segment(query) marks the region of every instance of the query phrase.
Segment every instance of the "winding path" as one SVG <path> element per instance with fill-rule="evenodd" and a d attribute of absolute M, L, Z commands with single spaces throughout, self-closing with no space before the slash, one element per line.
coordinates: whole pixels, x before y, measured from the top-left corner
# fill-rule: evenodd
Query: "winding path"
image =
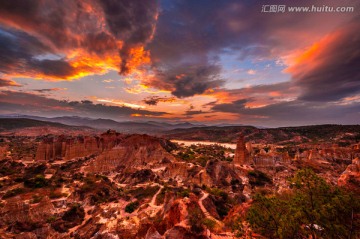
<path fill-rule="evenodd" d="M 213 217 L 208 211 L 203 204 L 203 200 L 205 200 L 209 195 L 210 194 L 204 191 L 202 191 L 203 195 L 199 200 L 199 204 L 200 208 L 204 214 L 206 218 L 210 219 L 214 221 L 222 227 L 224 226 L 223 222 L 220 221 Z"/>
<path fill-rule="evenodd" d="M 223 222 L 218 220 L 211 215 L 208 211 L 203 204 L 203 200 L 205 200 L 209 195 L 210 194 L 202 190 L 203 195 L 199 200 L 199 204 L 200 208 L 204 214 L 206 218 L 210 219 L 214 221 L 222 228 L 224 227 L 224 223 Z M 213 239 L 234 239 L 236 238 L 233 233 L 229 232 L 220 233 L 218 234 L 208 231 L 208 238 Z"/>
<path fill-rule="evenodd" d="M 151 214 L 149 215 L 152 217 L 154 217 L 157 213 L 157 212 L 163 208 L 163 205 L 157 205 L 155 204 L 157 196 L 158 196 L 163 188 L 163 185 L 158 184 L 160 188 L 159 189 L 156 194 L 155 193 L 151 200 L 149 204 L 150 210 L 152 210 Z"/>

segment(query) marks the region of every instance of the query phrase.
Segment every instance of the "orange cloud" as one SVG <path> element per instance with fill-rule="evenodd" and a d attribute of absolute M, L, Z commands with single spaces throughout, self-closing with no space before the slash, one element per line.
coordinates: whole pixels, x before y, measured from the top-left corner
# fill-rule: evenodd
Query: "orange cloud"
<path fill-rule="evenodd" d="M 358 68 L 359 68 L 360 56 L 359 48 L 360 42 L 360 24 L 357 18 L 332 32 L 319 41 L 315 43 L 307 50 L 303 53 L 293 57 L 289 67 L 285 71 L 291 74 L 295 85 L 301 87 L 301 94 L 299 99 L 310 101 L 336 101 L 357 94 L 360 90 L 360 78 Z"/>
<path fill-rule="evenodd" d="M 131 72 L 132 72 L 140 66 L 145 64 L 149 64 L 151 62 L 150 55 L 149 51 L 145 51 L 143 46 L 138 46 L 131 49 L 130 48 L 129 54 L 129 58 L 126 63 L 125 66 L 131 74 Z"/>
<path fill-rule="evenodd" d="M 0 41 L 7 43 L 7 48 L 2 53 L 8 57 L 4 64 L 0 58 L 0 63 L 3 67 L 0 72 L 7 76 L 14 77 L 27 77 L 46 80 L 72 80 L 95 74 L 103 74 L 111 70 L 116 70 L 122 74 L 135 72 L 139 66 L 150 63 L 150 53 L 144 47 L 152 39 L 158 15 L 158 7 L 156 1 L 146 1 L 146 3 L 133 2 L 124 5 L 121 1 L 116 2 L 84 0 L 73 0 L 63 3 L 53 0 L 45 1 L 35 0 L 22 3 L 15 1 L 4 4 L 0 3 L 0 23 L 5 26 L 4 31 L 8 34 L 2 34 Z M 114 7 L 117 14 L 113 15 Z"/>

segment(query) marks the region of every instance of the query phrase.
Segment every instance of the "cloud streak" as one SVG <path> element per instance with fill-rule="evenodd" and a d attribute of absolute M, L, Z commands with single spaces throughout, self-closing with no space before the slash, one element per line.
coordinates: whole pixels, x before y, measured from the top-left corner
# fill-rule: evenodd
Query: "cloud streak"
<path fill-rule="evenodd" d="M 302 93 L 299 99 L 310 101 L 336 101 L 348 96 L 350 96 L 360 92 L 360 74 L 359 70 L 360 62 L 360 53 L 359 49 L 360 43 L 360 16 L 341 28 L 329 34 L 323 39 L 315 44 L 307 51 L 299 57 L 295 59 L 296 63 L 286 70 L 292 74 L 295 84 L 302 88 Z"/>
<path fill-rule="evenodd" d="M 142 109 L 135 109 L 131 107 L 124 106 L 114 106 L 102 104 L 96 104 L 89 100 L 77 101 L 68 101 L 58 100 L 41 95 L 26 92 L 6 91 L 2 91 L 0 94 L 0 113 L 5 114 L 11 113 L 32 114 L 42 116 L 49 115 L 53 116 L 70 115 L 79 115 L 91 117 L 98 117 L 120 119 L 131 117 L 131 115 L 146 115 L 149 117 L 157 117 L 167 115 L 167 112 L 155 111 L 150 111 Z"/>
<path fill-rule="evenodd" d="M 156 105 L 161 102 L 173 102 L 177 99 L 174 97 L 168 97 L 154 96 L 150 96 L 146 98 L 141 101 L 148 105 Z"/>
<path fill-rule="evenodd" d="M 20 87 L 21 85 L 16 82 L 12 80 L 4 79 L 0 78 L 0 87 L 11 87 L 15 86 L 16 87 Z"/>

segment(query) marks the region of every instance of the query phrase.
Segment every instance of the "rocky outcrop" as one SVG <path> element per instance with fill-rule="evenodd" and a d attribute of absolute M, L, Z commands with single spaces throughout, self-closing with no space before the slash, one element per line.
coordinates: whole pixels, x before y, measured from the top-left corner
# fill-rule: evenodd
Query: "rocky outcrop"
<path fill-rule="evenodd" d="M 91 161 L 89 165 L 85 170 L 89 172 L 108 172 L 116 170 L 118 168 L 123 168 L 123 173 L 132 172 L 142 169 L 150 169 L 157 166 L 161 166 L 163 162 L 171 162 L 175 161 L 174 156 L 167 152 L 159 138 L 146 135 L 132 135 L 125 138 L 117 145 L 111 149 L 103 152 L 97 157 Z"/>
<path fill-rule="evenodd" d="M 89 136 L 69 137 L 61 136 L 48 138 L 44 138 L 39 144 L 36 153 L 35 160 L 40 161 L 46 161 L 58 159 L 63 159 L 67 160 L 78 157 L 83 157 L 88 156 L 92 154 L 97 154 L 107 150 L 111 149 L 121 142 L 124 136 L 114 131 L 108 131 L 98 136 Z"/>
<path fill-rule="evenodd" d="M 158 177 L 152 170 L 148 169 L 143 169 L 130 173 L 123 173 L 119 174 L 116 176 L 116 180 L 121 183 L 136 185 L 142 183 L 150 182 L 155 181 Z"/>
<path fill-rule="evenodd" d="M 356 192 L 360 192 L 360 159 L 358 158 L 356 158 L 352 160 L 352 164 L 348 165 L 345 171 L 343 172 L 338 180 L 338 185 L 345 186 Z"/>
<path fill-rule="evenodd" d="M 22 200 L 20 197 L 15 197 L 10 200 L 6 202 L 4 206 L 0 208 L 0 216 L 2 223 L 9 224 L 11 224 L 17 222 L 26 222 L 30 221 L 30 205 Z"/>
<path fill-rule="evenodd" d="M 8 228 L 9 231 L 15 233 L 19 233 L 23 231 L 32 231 L 37 230 L 43 226 L 48 218 L 55 212 L 54 208 L 49 199 L 50 198 L 44 197 L 38 204 L 32 205 L 25 202 L 20 198 L 15 197 L 10 200 L 1 208 L 0 213 L 0 224 L 10 225 Z M 23 238 L 31 238 L 33 234 L 25 234 Z"/>
<path fill-rule="evenodd" d="M 161 172 L 159 172 L 161 176 L 162 177 L 166 179 L 172 179 L 176 181 L 181 181 L 183 182 L 188 181 L 195 182 L 199 180 L 195 179 L 201 168 L 190 163 L 180 162 L 172 162 L 174 163 L 164 165 L 164 170 Z"/>
<path fill-rule="evenodd" d="M 74 237 L 77 238 L 90 238 L 94 236 L 100 230 L 101 226 L 102 225 L 98 223 L 92 218 L 88 219 L 85 224 L 80 227 L 79 228 L 75 233 L 74 231 Z"/>
<path fill-rule="evenodd" d="M 234 182 L 241 184 L 242 180 L 234 170 L 229 163 L 221 161 L 216 160 L 214 161 L 208 161 L 208 162 L 205 168 L 207 174 L 211 180 L 212 184 L 208 186 L 216 186 L 220 187 L 225 186 L 229 186 Z"/>
<path fill-rule="evenodd" d="M 146 237 L 145 235 L 145 239 L 163 239 L 163 238 L 160 234 L 154 227 L 150 227 L 147 232 Z"/>
<path fill-rule="evenodd" d="M 211 217 L 212 217 L 218 220 L 220 219 L 220 217 L 216 209 L 216 207 L 214 203 L 214 202 L 211 197 L 210 198 L 209 196 L 205 198 L 202 202 L 202 203 L 204 207 Z"/>
<path fill-rule="evenodd" d="M 243 135 L 240 135 L 240 136 L 237 142 L 235 153 L 233 161 L 234 164 L 242 165 L 244 164 L 248 164 L 250 163 L 250 159 L 248 149 L 247 151 L 245 141 Z"/>
<path fill-rule="evenodd" d="M 164 218 L 164 221 L 166 221 L 166 228 L 169 229 L 173 227 L 185 219 L 187 215 L 186 212 L 186 206 L 182 200 L 177 200 L 172 203 L 171 204 L 170 208 L 166 212 L 166 214 Z"/>

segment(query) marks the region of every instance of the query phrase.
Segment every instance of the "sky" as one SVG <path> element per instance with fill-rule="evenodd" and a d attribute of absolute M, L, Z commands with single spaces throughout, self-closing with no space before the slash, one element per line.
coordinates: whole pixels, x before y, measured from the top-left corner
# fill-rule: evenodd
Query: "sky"
<path fill-rule="evenodd" d="M 162 0 L 13 0 L 9 1 L 1 0 L 0 5 L 0 115 L 21 114 L 50 117 L 65 116 L 74 116 L 111 119 L 119 121 L 145 121 L 149 120 L 173 122 L 182 121 L 211 124 L 226 123 L 273 127 L 321 124 L 360 124 L 360 2 L 356 0 L 335 1 L 331 0 L 218 0 Z M 352 7 L 353 12 L 290 12 L 289 7 Z M 270 6 L 285 6 L 285 12 L 268 12 Z"/>

